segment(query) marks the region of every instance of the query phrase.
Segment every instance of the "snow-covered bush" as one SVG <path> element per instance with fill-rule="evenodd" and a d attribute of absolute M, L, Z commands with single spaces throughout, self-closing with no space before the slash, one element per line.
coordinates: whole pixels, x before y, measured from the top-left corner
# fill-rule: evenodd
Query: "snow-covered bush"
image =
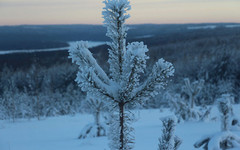
<path fill-rule="evenodd" d="M 181 141 L 178 137 L 174 135 L 176 123 L 176 118 L 172 117 L 168 117 L 163 119 L 162 118 L 163 127 L 162 132 L 162 136 L 163 137 L 159 138 L 159 146 L 158 150 L 177 150 L 181 143 Z"/>
<path fill-rule="evenodd" d="M 203 120 L 207 118 L 209 114 L 211 109 L 206 107 L 207 106 L 196 107 L 196 101 L 201 91 L 204 86 L 204 80 L 197 80 L 191 83 L 188 77 L 184 79 L 184 84 L 185 84 L 182 89 L 183 91 L 187 96 L 188 97 L 183 98 L 178 101 L 173 102 L 175 106 L 175 110 L 176 114 L 180 114 L 182 116 L 181 118 L 186 121 L 191 120 L 191 121 L 196 120 Z M 179 104 L 179 108 L 176 108 L 178 106 Z"/>
<path fill-rule="evenodd" d="M 222 130 L 223 130 L 240 131 L 240 118 L 233 113 L 233 110 L 232 105 L 234 102 L 234 97 L 229 94 L 223 94 L 219 100 L 218 98 L 219 106 L 218 104 L 219 110 L 222 114 L 221 119 L 222 123 Z"/>
<path fill-rule="evenodd" d="M 233 98 L 229 95 L 228 94 L 224 94 L 219 100 L 218 98 L 218 109 L 221 114 L 221 127 L 222 131 L 226 131 L 230 130 L 231 126 L 231 124 L 233 113 L 232 102 Z"/>
<path fill-rule="evenodd" d="M 184 81 L 185 85 L 183 87 L 183 92 L 185 92 L 188 96 L 190 107 L 193 109 L 195 106 L 196 101 L 197 97 L 201 91 L 204 85 L 204 80 L 199 80 L 199 81 L 197 80 L 191 83 L 189 79 L 190 78 L 185 78 Z"/>
<path fill-rule="evenodd" d="M 0 70 L 0 105 L 1 113 L 0 118 L 5 119 L 13 119 L 13 116 L 15 119 L 20 118 L 27 118 L 29 119 L 37 117 L 39 118 L 60 115 L 72 114 L 77 113 L 81 111 L 80 107 L 81 101 L 85 95 L 80 89 L 74 81 L 76 75 L 77 67 L 69 63 L 59 64 L 52 65 L 47 67 L 41 65 L 37 63 L 36 65 L 32 65 L 28 68 L 24 68 L 24 70 L 18 68 L 14 69 L 6 66 Z M 14 113 L 15 115 L 10 115 L 16 108 L 21 113 Z M 16 103 L 20 103 L 15 108 L 13 107 Z"/>
<path fill-rule="evenodd" d="M 187 121 L 194 121 L 203 120 L 207 119 L 210 113 L 211 109 L 211 108 L 206 106 L 202 106 L 196 107 L 196 106 L 192 108 L 190 103 L 189 102 L 189 101 L 182 97 L 178 94 L 173 95 L 168 94 L 167 99 L 169 103 L 170 109 L 174 112 L 178 119 L 178 122 Z"/>
<path fill-rule="evenodd" d="M 199 148 L 203 146 L 204 149 L 207 150 L 216 150 L 225 149 L 223 150 L 230 149 L 240 149 L 240 137 L 236 134 L 231 131 L 233 111 L 232 109 L 231 98 L 228 94 L 224 94 L 219 100 L 218 98 L 218 109 L 221 114 L 221 132 L 216 133 L 212 135 L 206 136 L 198 141 L 194 144 L 195 148 Z"/>
<path fill-rule="evenodd" d="M 100 113 L 103 111 L 104 107 L 104 103 L 100 99 L 92 97 L 88 95 L 82 106 L 85 111 L 86 112 L 91 113 L 94 117 L 94 123 L 91 123 L 86 126 L 81 132 L 79 136 L 79 139 L 83 139 L 89 137 L 95 137 L 106 136 L 107 131 L 106 124 L 101 122 L 100 119 Z"/>
<path fill-rule="evenodd" d="M 1 106 L 2 110 L 2 119 L 10 119 L 14 122 L 17 118 L 24 118 L 28 117 L 29 113 L 28 115 L 27 99 L 27 95 L 25 93 L 21 93 L 17 91 L 14 93 L 11 91 L 4 91 L 3 95 L 0 99 Z"/>
<path fill-rule="evenodd" d="M 218 96 L 219 95 L 217 91 L 218 91 L 218 86 L 208 82 L 205 82 L 204 87 L 202 89 L 201 93 L 199 95 L 200 102 L 199 100 L 198 104 L 201 105 L 212 105 L 214 104 L 216 99 Z"/>
<path fill-rule="evenodd" d="M 133 119 L 129 115 L 126 110 L 130 104 L 133 105 L 137 103 L 143 103 L 151 97 L 156 96 L 161 88 L 163 88 L 167 83 L 167 79 L 174 75 L 174 68 L 172 64 L 160 58 L 153 67 L 152 71 L 145 81 L 140 81 L 140 77 L 144 72 L 146 68 L 146 61 L 149 57 L 145 54 L 149 51 L 147 47 L 143 42 L 134 42 L 126 45 L 127 28 L 125 22 L 129 17 L 127 11 L 131 8 L 129 0 L 104 0 L 105 5 L 103 13 L 104 23 L 107 28 L 107 36 L 113 41 L 108 43 L 109 47 L 109 75 L 107 75 L 103 69 L 99 65 L 88 48 L 88 43 L 82 41 L 77 43 L 70 48 L 69 53 L 73 63 L 76 63 L 79 67 L 79 69 L 76 80 L 82 90 L 89 93 L 89 94 L 104 100 L 111 109 L 111 116 L 109 135 L 109 139 L 111 140 L 110 149 L 129 150 L 133 148 L 134 138 L 132 134 L 133 128 L 129 126 Z"/>
<path fill-rule="evenodd" d="M 22 118 L 27 117 L 27 111 L 28 111 L 27 107 L 27 103 L 28 101 L 26 93 L 20 92 L 19 91 L 16 86 L 16 82 L 13 77 L 9 77 L 11 78 L 7 79 L 7 85 L 3 91 L 3 92 L 0 98 L 0 102 L 2 109 L 2 118 L 5 119 L 12 119 L 14 122 L 16 118 Z"/>

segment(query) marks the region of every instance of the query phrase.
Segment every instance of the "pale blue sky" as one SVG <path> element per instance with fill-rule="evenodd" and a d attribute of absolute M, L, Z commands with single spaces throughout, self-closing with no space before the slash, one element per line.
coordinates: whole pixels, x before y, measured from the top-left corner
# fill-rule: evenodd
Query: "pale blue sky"
<path fill-rule="evenodd" d="M 130 11 L 131 17 L 127 23 L 135 24 L 142 23 L 192 23 L 215 22 L 240 22 L 240 0 L 130 0 L 133 9 Z M 101 24 L 103 20 L 101 13 L 103 5 L 101 0 L 0 0 L 0 25 L 36 24 Z"/>

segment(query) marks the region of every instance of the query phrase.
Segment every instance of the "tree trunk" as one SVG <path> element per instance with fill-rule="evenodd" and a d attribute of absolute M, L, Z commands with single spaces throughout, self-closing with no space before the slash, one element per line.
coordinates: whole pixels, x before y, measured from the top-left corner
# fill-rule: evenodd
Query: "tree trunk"
<path fill-rule="evenodd" d="M 194 103 L 194 95 L 192 95 L 190 96 L 191 104 L 191 108 L 193 109 L 195 104 Z"/>
<path fill-rule="evenodd" d="M 40 109 L 39 96 L 38 95 L 36 96 L 37 100 L 37 119 L 40 120 Z"/>
<path fill-rule="evenodd" d="M 120 123 L 120 149 L 118 150 L 123 150 L 124 146 L 124 104 L 125 103 L 121 102 L 119 104 L 119 117 L 120 121 L 119 119 Z"/>
<path fill-rule="evenodd" d="M 13 107 L 13 117 L 12 115 L 13 122 L 15 122 L 15 118 L 16 110 L 16 106 L 14 102 Z"/>
<path fill-rule="evenodd" d="M 190 113 L 191 117 L 191 118 L 195 118 L 196 117 L 193 110 L 194 108 L 195 103 L 194 102 L 194 95 L 190 95 L 190 99 L 191 111 L 191 115 Z"/>
<path fill-rule="evenodd" d="M 101 136 L 100 131 L 100 127 L 99 120 L 100 114 L 98 109 L 95 114 L 95 122 L 97 126 L 97 137 Z"/>

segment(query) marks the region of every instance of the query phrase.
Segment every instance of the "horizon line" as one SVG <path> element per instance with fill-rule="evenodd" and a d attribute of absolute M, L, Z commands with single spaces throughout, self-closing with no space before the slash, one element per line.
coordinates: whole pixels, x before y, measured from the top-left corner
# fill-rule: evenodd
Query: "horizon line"
<path fill-rule="evenodd" d="M 240 24 L 240 22 L 191 22 L 187 23 L 130 23 L 125 25 L 181 25 L 194 24 L 192 25 L 197 24 Z M 101 24 L 80 23 L 79 24 L 77 23 L 78 24 L 72 23 L 74 24 L 16 24 L 10 25 L 12 24 L 6 25 L 0 25 L 0 27 L 7 26 L 49 26 L 54 25 L 52 26 L 63 25 L 87 25 L 91 26 L 89 25 L 97 26 L 104 25 L 103 23 Z"/>

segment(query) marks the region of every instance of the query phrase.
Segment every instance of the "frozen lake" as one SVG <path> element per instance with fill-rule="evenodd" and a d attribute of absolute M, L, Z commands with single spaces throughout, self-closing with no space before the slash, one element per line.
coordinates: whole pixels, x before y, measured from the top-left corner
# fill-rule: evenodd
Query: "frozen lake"
<path fill-rule="evenodd" d="M 77 41 L 72 41 L 68 42 L 69 46 L 67 47 L 56 48 L 42 49 L 36 49 L 20 50 L 0 50 L 0 55 L 4 55 L 18 53 L 28 53 L 43 52 L 59 51 L 64 51 L 68 50 L 70 46 L 76 42 Z M 90 48 L 96 47 L 102 45 L 103 45 L 107 42 L 97 41 L 88 41 L 89 47 Z"/>

